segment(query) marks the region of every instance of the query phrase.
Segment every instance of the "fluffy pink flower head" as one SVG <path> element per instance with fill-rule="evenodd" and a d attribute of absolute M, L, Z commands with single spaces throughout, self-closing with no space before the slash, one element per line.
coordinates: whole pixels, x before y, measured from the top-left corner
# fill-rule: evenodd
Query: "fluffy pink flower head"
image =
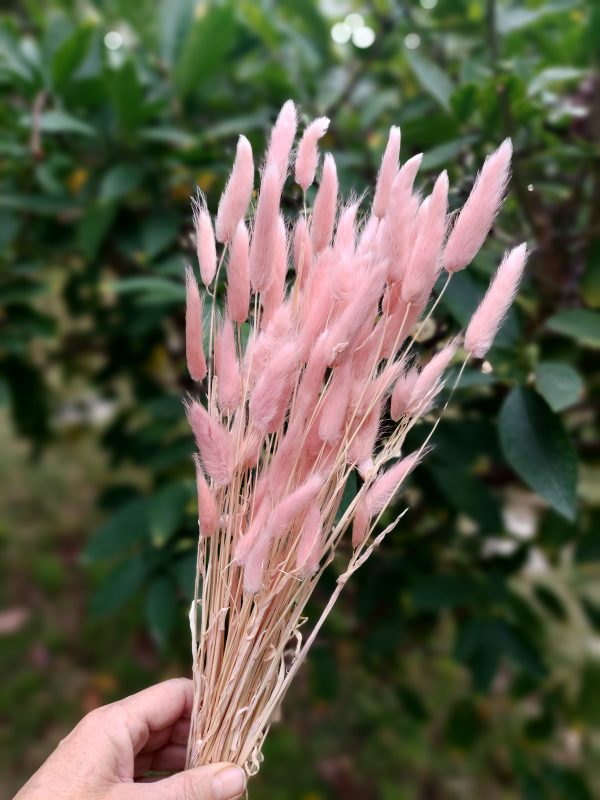
<path fill-rule="evenodd" d="M 233 465 L 233 457 L 232 444 L 229 434 L 221 425 L 219 421 L 211 417 L 208 411 L 197 401 L 192 401 L 187 404 L 186 412 L 198 447 L 201 460 L 205 470 L 216 485 L 225 485 L 231 480 Z"/>
<path fill-rule="evenodd" d="M 486 238 L 501 205 L 508 181 L 512 151 L 511 139 L 506 139 L 496 151 L 487 158 L 468 198 L 458 217 L 449 237 L 443 255 L 444 267 L 448 273 L 453 273 L 465 267 L 473 260 Z"/>
<path fill-rule="evenodd" d="M 293 250 L 294 263 L 297 274 L 297 279 L 301 288 L 305 286 L 312 266 L 312 246 L 308 224 L 305 217 L 301 216 L 298 220 L 294 229 Z"/>
<path fill-rule="evenodd" d="M 216 237 L 219 242 L 230 242 L 238 224 L 244 217 L 249 204 L 253 188 L 254 176 L 254 166 L 251 146 L 246 137 L 240 136 L 238 142 L 236 156 L 230 177 L 221 197 L 219 203 L 216 220 Z"/>
<path fill-rule="evenodd" d="M 526 244 L 523 243 L 505 255 L 483 299 L 473 315 L 466 330 L 464 346 L 466 351 L 477 358 L 483 358 L 489 350 L 498 331 L 515 296 L 525 266 L 527 254 Z"/>
<path fill-rule="evenodd" d="M 297 114 L 295 106 L 292 100 L 288 100 L 283 106 L 272 129 L 269 143 L 265 160 L 265 172 L 272 168 L 277 175 L 280 191 L 284 183 L 287 175 L 290 155 L 297 127 Z"/>
<path fill-rule="evenodd" d="M 207 287 L 212 282 L 215 276 L 217 265 L 216 245 L 211 218 L 204 204 L 196 204 L 195 213 L 196 248 L 202 281 Z"/>
<path fill-rule="evenodd" d="M 314 248 L 317 253 L 330 244 L 334 226 L 337 205 L 338 182 L 336 165 L 333 156 L 329 153 L 325 155 L 320 185 L 314 204 L 311 225 L 311 237 Z"/>
<path fill-rule="evenodd" d="M 326 117 L 320 117 L 311 122 L 306 129 L 301 139 L 296 153 L 295 164 L 295 179 L 305 193 L 314 180 L 318 161 L 318 142 L 325 134 L 328 128 L 330 120 Z"/>
<path fill-rule="evenodd" d="M 379 218 L 383 217 L 387 209 L 393 182 L 398 173 L 398 167 L 400 148 L 400 138 L 401 140 L 400 128 L 393 125 L 390 129 L 387 145 L 382 158 L 380 169 L 378 175 L 373 203 L 373 214 Z"/>
<path fill-rule="evenodd" d="M 231 244 L 228 263 L 227 304 L 227 311 L 231 319 L 239 324 L 245 322 L 248 317 L 250 294 L 249 271 L 249 237 L 247 228 L 243 220 L 239 220 Z"/>
<path fill-rule="evenodd" d="M 196 469 L 196 478 L 200 535 L 204 537 L 209 537 L 216 533 L 219 527 L 219 514 L 215 498 L 206 481 L 200 460 L 197 456 L 195 459 Z"/>
<path fill-rule="evenodd" d="M 271 260 L 271 252 L 272 244 L 277 234 L 281 193 L 281 186 L 280 177 L 277 165 L 267 165 L 263 173 L 249 252 L 249 271 L 251 286 L 255 292 L 264 292 L 269 286 L 273 278 Z"/>
<path fill-rule="evenodd" d="M 230 319 L 226 317 L 215 338 L 214 356 L 215 360 L 215 373 L 217 377 L 217 388 L 218 400 L 220 408 L 230 414 L 238 407 L 242 394 L 242 380 L 236 352 L 233 324 Z"/>
<path fill-rule="evenodd" d="M 193 380 L 202 381 L 207 373 L 207 366 L 203 346 L 203 306 L 201 296 L 191 267 L 189 265 L 186 269 L 186 359 L 189 373 Z"/>

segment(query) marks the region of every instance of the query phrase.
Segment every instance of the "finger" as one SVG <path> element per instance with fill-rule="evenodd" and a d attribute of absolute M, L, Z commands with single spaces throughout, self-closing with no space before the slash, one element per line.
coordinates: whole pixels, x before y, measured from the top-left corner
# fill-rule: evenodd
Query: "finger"
<path fill-rule="evenodd" d="M 136 757 L 134 771 L 134 777 L 138 778 L 150 770 L 155 771 L 173 772 L 182 770 L 185 766 L 187 751 L 187 746 L 183 745 L 168 744 L 156 752 L 142 753 Z"/>
<path fill-rule="evenodd" d="M 183 718 L 170 727 L 155 731 L 150 732 L 148 739 L 141 752 L 141 753 L 154 752 L 169 743 L 178 744 L 186 744 L 189 736 L 190 718 Z"/>
<path fill-rule="evenodd" d="M 239 767 L 224 763 L 220 763 L 186 771 L 157 782 L 153 784 L 137 785 L 140 800 L 233 800 L 244 794 L 246 782 L 244 773 Z"/>
<path fill-rule="evenodd" d="M 189 717 L 192 709 L 193 699 L 193 685 L 191 679 L 179 678 L 163 682 L 128 697 L 121 701 L 121 705 L 130 713 L 146 722 L 150 731 L 160 730 L 172 725 L 184 717 Z"/>

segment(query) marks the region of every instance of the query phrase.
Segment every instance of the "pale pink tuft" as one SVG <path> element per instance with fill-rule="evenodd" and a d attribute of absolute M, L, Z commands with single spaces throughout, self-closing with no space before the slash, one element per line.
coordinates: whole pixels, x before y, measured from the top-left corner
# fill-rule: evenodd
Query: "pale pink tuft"
<path fill-rule="evenodd" d="M 202 205 L 197 207 L 195 216 L 196 238 L 196 247 L 201 276 L 203 283 L 208 287 L 215 277 L 217 265 L 216 245 L 211 218 L 206 208 Z"/>
<path fill-rule="evenodd" d="M 271 254 L 271 261 L 272 281 L 262 296 L 263 316 L 263 325 L 271 320 L 276 311 L 283 305 L 285 294 L 285 283 L 287 272 L 287 240 L 285 223 L 283 217 L 279 215 L 272 245 Z"/>
<path fill-rule="evenodd" d="M 186 316 L 185 320 L 186 348 L 186 357 L 189 374 L 196 381 L 202 381 L 207 373 L 207 366 L 203 346 L 203 302 L 192 269 L 189 265 L 186 269 Z"/>
<path fill-rule="evenodd" d="M 218 402 L 221 410 L 231 414 L 239 405 L 242 393 L 242 380 L 236 352 L 233 324 L 229 318 L 225 318 L 222 325 L 215 338 L 214 356 L 215 362 L 215 371 L 217 378 L 217 392 Z"/>
<path fill-rule="evenodd" d="M 457 350 L 458 342 L 454 340 L 443 348 L 435 355 L 431 359 L 418 375 L 414 385 L 410 400 L 410 405 L 413 412 L 426 413 L 433 398 L 441 386 L 440 381 L 444 372 L 452 360 Z"/>
<path fill-rule="evenodd" d="M 443 257 L 445 270 L 451 274 L 464 268 L 472 261 L 484 242 L 502 203 L 509 177 L 510 165 L 512 153 L 512 144 L 510 139 L 506 139 L 495 152 L 488 156 L 476 180 L 472 190 L 455 223 L 445 248 Z"/>
<path fill-rule="evenodd" d="M 196 478 L 198 505 L 198 516 L 200 535 L 203 537 L 210 537 L 219 529 L 219 514 L 214 496 L 207 483 L 201 466 L 200 459 L 195 457 L 196 469 Z"/>
<path fill-rule="evenodd" d="M 471 319 L 466 331 L 464 347 L 471 355 L 477 358 L 483 358 L 490 348 L 498 330 L 515 296 L 525 266 L 527 254 L 526 243 L 522 244 L 505 254 L 486 294 Z"/>
<path fill-rule="evenodd" d="M 336 368 L 329 388 L 325 396 L 320 415 L 318 431 L 320 439 L 327 442 L 336 442 L 340 437 L 343 430 L 353 382 L 352 361 L 348 360 L 340 367 Z"/>
<path fill-rule="evenodd" d="M 400 128 L 393 125 L 390 129 L 388 141 L 382 159 L 380 169 L 378 174 L 375 192 L 373 202 L 373 213 L 377 218 L 382 218 L 386 212 L 388 205 L 393 182 L 398 173 L 399 167 L 398 167 L 400 148 Z"/>
<path fill-rule="evenodd" d="M 290 155 L 297 127 L 297 114 L 295 106 L 292 100 L 288 100 L 283 106 L 272 129 L 269 143 L 265 160 L 265 171 L 273 168 L 278 178 L 280 191 L 286 179 Z"/>
<path fill-rule="evenodd" d="M 266 433 L 274 432 L 277 428 L 280 417 L 288 406 L 293 386 L 293 381 L 297 363 L 297 344 L 293 342 L 285 342 L 277 347 L 264 370 L 257 380 L 250 397 L 250 417 L 258 429 Z"/>
<path fill-rule="evenodd" d="M 235 161 L 227 184 L 219 201 L 215 227 L 217 241 L 222 242 L 229 242 L 233 237 L 239 222 L 243 220 L 249 204 L 253 188 L 254 178 L 254 166 L 251 145 L 245 136 L 239 136 Z"/>
<path fill-rule="evenodd" d="M 440 254 L 446 227 L 446 217 L 448 190 L 448 177 L 445 171 L 438 177 L 430 196 L 424 202 L 419 212 L 417 223 L 419 227 L 413 251 L 407 268 L 402 287 L 402 297 L 404 301 L 419 304 L 426 301 L 432 289 L 440 270 Z"/>
<path fill-rule="evenodd" d="M 314 180 L 318 161 L 318 142 L 325 134 L 328 128 L 330 120 L 326 117 L 320 117 L 311 122 L 306 129 L 301 139 L 297 149 L 295 161 L 295 179 L 305 193 Z"/>
<path fill-rule="evenodd" d="M 264 292 L 269 286 L 273 278 L 271 266 L 271 250 L 277 229 L 279 216 L 279 207 L 281 195 L 281 188 L 278 171 L 275 167 L 267 167 L 263 173 L 249 252 L 249 272 L 251 285 L 255 292 Z"/>
<path fill-rule="evenodd" d="M 337 201 L 338 185 L 337 170 L 333 156 L 328 153 L 325 157 L 323 166 L 320 186 L 314 203 L 311 226 L 311 239 L 316 253 L 322 250 L 330 244 L 335 221 Z"/>
<path fill-rule="evenodd" d="M 197 444 L 204 469 L 217 485 L 225 485 L 231 480 L 233 463 L 233 455 L 230 436 L 217 420 L 213 419 L 205 408 L 198 401 L 190 401 L 187 406 L 187 415 Z"/>
<path fill-rule="evenodd" d="M 411 401 L 412 393 L 419 375 L 418 370 L 414 368 L 408 370 L 405 374 L 398 378 L 391 395 L 391 401 L 390 414 L 393 421 L 398 421 L 403 416 L 407 415 L 411 407 Z"/>
<path fill-rule="evenodd" d="M 228 314 L 233 321 L 242 324 L 248 318 L 250 294 L 249 275 L 249 240 L 248 231 L 244 221 L 240 220 L 236 228 L 231 245 L 228 263 L 227 306 Z"/>
<path fill-rule="evenodd" d="M 342 258 L 350 258 L 354 255 L 356 242 L 356 220 L 359 207 L 359 202 L 354 202 L 347 205 L 341 213 L 337 225 L 334 243 L 334 252 Z"/>
<path fill-rule="evenodd" d="M 299 572 L 301 577 L 307 577 L 315 573 L 319 566 L 319 557 L 321 548 L 322 530 L 322 520 L 319 503 L 313 502 L 308 509 L 302 526 L 300 536 L 296 558 L 296 568 Z"/>

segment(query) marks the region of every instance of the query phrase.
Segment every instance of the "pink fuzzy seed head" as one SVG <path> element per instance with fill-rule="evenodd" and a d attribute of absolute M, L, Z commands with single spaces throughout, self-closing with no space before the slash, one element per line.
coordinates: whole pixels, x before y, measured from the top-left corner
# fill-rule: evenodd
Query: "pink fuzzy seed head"
<path fill-rule="evenodd" d="M 200 274 L 203 282 L 207 287 L 211 284 L 215 276 L 217 265 L 216 245 L 211 218 L 205 206 L 201 205 L 196 207 L 195 215 L 196 243 L 197 256 L 200 269 Z"/>
<path fill-rule="evenodd" d="M 430 399 L 437 394 L 437 389 L 441 388 L 440 382 L 443 374 L 452 360 L 456 352 L 458 344 L 456 340 L 448 344 L 433 357 L 421 371 L 416 379 L 410 399 L 410 405 L 414 412 L 420 411 L 424 414 L 424 409 Z"/>
<path fill-rule="evenodd" d="M 311 237 L 315 252 L 319 252 L 330 244 L 334 227 L 337 204 L 338 182 L 336 165 L 333 156 L 329 153 L 325 155 L 320 185 L 315 201 L 313 209 L 311 227 Z"/>
<path fill-rule="evenodd" d="M 305 193 L 314 180 L 318 162 L 318 142 L 325 134 L 328 128 L 330 120 L 326 117 L 321 117 L 312 121 L 306 129 L 301 139 L 296 153 L 295 164 L 295 179 Z"/>
<path fill-rule="evenodd" d="M 348 359 L 342 366 L 336 369 L 325 397 L 321 411 L 318 430 L 319 436 L 322 441 L 333 443 L 339 440 L 343 430 L 353 382 L 352 361 Z"/>
<path fill-rule="evenodd" d="M 384 509 L 394 498 L 407 476 L 417 465 L 424 455 L 424 451 L 417 451 L 402 459 L 377 478 L 367 491 L 365 497 L 367 508 L 370 518 L 380 514 Z"/>
<path fill-rule="evenodd" d="M 229 242 L 233 237 L 238 224 L 244 217 L 249 204 L 253 188 L 254 176 L 254 166 L 251 146 L 246 137 L 240 135 L 237 146 L 236 156 L 230 177 L 221 197 L 219 203 L 215 226 L 216 232 L 216 237 L 219 242 Z"/>
<path fill-rule="evenodd" d="M 467 266 L 473 259 L 481 247 L 487 236 L 502 203 L 510 172 L 510 164 L 512 153 L 512 144 L 510 139 L 506 139 L 496 151 L 487 158 L 476 180 L 472 190 L 453 227 L 444 251 L 444 267 L 448 273 L 453 273 Z"/>
<path fill-rule="evenodd" d="M 272 433 L 277 429 L 280 416 L 287 407 L 293 387 L 293 380 L 297 362 L 297 345 L 292 342 L 284 342 L 273 351 L 272 357 L 262 373 L 258 378 L 251 394 L 249 407 L 251 420 L 258 429 L 265 433 Z"/>
<path fill-rule="evenodd" d="M 276 173 L 280 191 L 283 186 L 287 175 L 289 160 L 297 127 L 297 114 L 295 106 L 292 100 L 288 100 L 283 106 L 272 129 L 265 160 L 265 171 L 272 169 Z"/>
<path fill-rule="evenodd" d="M 226 485 L 231 480 L 233 463 L 233 454 L 229 434 L 218 421 L 212 418 L 207 410 L 198 401 L 190 401 L 186 408 L 187 414 L 199 451 L 201 460 L 204 468 L 216 485 Z"/>
<path fill-rule="evenodd" d="M 296 567 L 301 577 L 308 577 L 312 575 L 317 571 L 319 566 L 322 532 L 322 518 L 318 502 L 313 502 L 309 507 L 306 512 L 301 531 L 296 558 Z"/>
<path fill-rule="evenodd" d="M 305 286 L 311 271 L 312 263 L 312 245 L 310 237 L 310 233 L 306 218 L 303 216 L 298 219 L 294 230 L 293 253 L 294 263 L 300 288 Z"/>
<path fill-rule="evenodd" d="M 373 204 L 373 214 L 380 219 L 384 216 L 388 206 L 392 184 L 398 173 L 398 165 L 400 149 L 400 129 L 396 126 L 392 126 L 390 130 L 387 145 L 382 160 L 378 175 Z"/>
<path fill-rule="evenodd" d="M 203 305 L 198 286 L 191 267 L 186 268 L 186 324 L 185 330 L 186 340 L 186 357 L 189 374 L 196 381 L 202 381 L 207 373 L 207 366 L 203 348 Z"/>
<path fill-rule="evenodd" d="M 471 355 L 477 358 L 482 358 L 487 354 L 515 296 L 523 273 L 527 256 L 526 244 L 524 243 L 506 253 L 483 299 L 473 315 L 467 328 L 465 335 L 464 347 Z"/>
<path fill-rule="evenodd" d="M 281 185 L 278 171 L 275 166 L 267 167 L 263 173 L 249 252 L 249 271 L 251 286 L 255 292 L 263 292 L 269 287 L 273 277 L 271 265 L 271 249 L 276 236 L 279 216 L 279 207 L 281 196 Z"/>
<path fill-rule="evenodd" d="M 390 414 L 393 421 L 397 422 L 408 413 L 410 408 L 412 393 L 419 374 L 416 369 L 410 369 L 405 374 L 398 378 L 391 395 L 391 401 Z"/>
<path fill-rule="evenodd" d="M 222 326 L 216 335 L 214 351 L 215 367 L 215 373 L 217 377 L 217 392 L 218 402 L 221 410 L 231 414 L 239 405 L 242 394 L 242 380 L 237 358 L 233 325 L 229 318 L 225 318 Z"/>
<path fill-rule="evenodd" d="M 277 311 L 283 304 L 285 296 L 285 283 L 287 272 L 287 239 L 285 223 L 283 217 L 279 214 L 271 250 L 271 265 L 272 279 L 270 284 L 262 295 L 263 315 L 263 324 L 269 322 Z"/>
<path fill-rule="evenodd" d="M 215 534 L 219 527 L 219 514 L 214 496 L 208 485 L 203 472 L 201 463 L 199 458 L 195 456 L 198 509 L 198 518 L 200 535 L 203 537 L 209 537 Z"/>
<path fill-rule="evenodd" d="M 242 324 L 248 318 L 250 294 L 249 273 L 249 240 L 248 231 L 244 221 L 240 219 L 234 233 L 228 260 L 227 306 L 229 317 L 235 322 Z"/>
<path fill-rule="evenodd" d="M 437 179 L 431 194 L 423 203 L 418 215 L 417 222 L 419 228 L 410 261 L 407 268 L 402 287 L 402 297 L 404 301 L 419 304 L 425 303 L 432 289 L 440 269 L 440 254 L 445 232 L 448 189 L 448 174 L 444 171 Z"/>
<path fill-rule="evenodd" d="M 363 496 L 358 502 L 356 506 L 352 527 L 352 547 L 355 548 L 361 545 L 366 539 L 368 532 L 370 518 L 367 505 Z"/>

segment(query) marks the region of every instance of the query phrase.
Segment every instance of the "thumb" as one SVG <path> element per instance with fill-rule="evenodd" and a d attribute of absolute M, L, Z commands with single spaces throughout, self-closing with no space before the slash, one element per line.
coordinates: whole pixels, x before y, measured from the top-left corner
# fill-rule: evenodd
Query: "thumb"
<path fill-rule="evenodd" d="M 244 793 L 246 785 L 246 777 L 241 767 L 223 762 L 184 771 L 156 783 L 152 788 L 156 793 L 148 791 L 148 800 L 193 800 L 233 800 L 240 797 Z"/>

